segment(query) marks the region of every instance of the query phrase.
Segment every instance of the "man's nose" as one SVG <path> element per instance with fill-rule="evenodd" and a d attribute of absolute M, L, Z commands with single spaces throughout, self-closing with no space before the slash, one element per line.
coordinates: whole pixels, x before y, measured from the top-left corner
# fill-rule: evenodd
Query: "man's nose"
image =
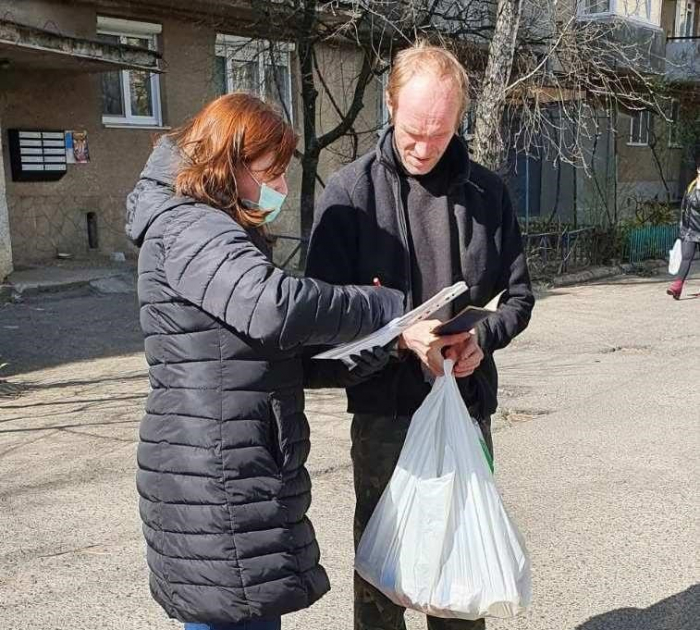
<path fill-rule="evenodd" d="M 430 152 L 429 147 L 429 143 L 424 141 L 420 141 L 415 144 L 414 148 L 414 152 L 418 158 L 424 158 L 428 157 Z"/>

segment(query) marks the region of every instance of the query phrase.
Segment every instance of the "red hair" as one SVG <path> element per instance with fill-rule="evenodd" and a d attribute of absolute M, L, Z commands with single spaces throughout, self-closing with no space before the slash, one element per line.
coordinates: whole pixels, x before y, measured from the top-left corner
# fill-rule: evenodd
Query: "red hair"
<path fill-rule="evenodd" d="M 274 159 L 265 174 L 272 179 L 284 173 L 290 162 L 297 144 L 297 138 L 293 129 L 276 110 L 255 96 L 243 93 L 232 93 L 220 97 L 211 102 L 189 121 L 171 134 L 186 158 L 176 178 L 175 185 L 176 192 L 225 211 L 244 227 L 261 226 L 266 212 L 244 208 L 240 204 L 234 171 L 269 153 L 274 154 Z"/>

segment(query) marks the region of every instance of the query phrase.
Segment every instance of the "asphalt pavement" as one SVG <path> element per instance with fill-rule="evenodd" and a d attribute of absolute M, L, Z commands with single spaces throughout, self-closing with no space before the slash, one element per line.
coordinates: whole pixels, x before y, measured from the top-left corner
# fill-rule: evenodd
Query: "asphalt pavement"
<path fill-rule="evenodd" d="M 700 628 L 698 463 L 700 400 L 700 297 L 674 301 L 664 294 L 665 276 L 629 276 L 547 291 L 540 296 L 530 328 L 508 348 L 498 353 L 501 407 L 495 422 L 496 476 L 503 497 L 526 540 L 533 564 L 534 600 L 531 609 L 519 619 L 489 621 L 492 630 L 696 630 Z M 148 387 L 135 296 L 128 281 L 49 294 L 29 295 L 22 302 L 0 305 L 0 374 L 0 626 L 1 630 L 163 630 L 182 627 L 168 619 L 149 596 L 134 481 L 138 424 Z M 352 473 L 349 460 L 349 422 L 342 392 L 324 390 L 307 394 L 307 409 L 312 427 L 312 450 L 309 464 L 314 486 L 311 514 L 334 589 L 310 609 L 284 618 L 283 630 L 350 630 L 352 626 Z M 408 614 L 410 630 L 425 627 L 420 614 Z M 700 268 L 696 268 L 689 286 L 700 291 Z"/>

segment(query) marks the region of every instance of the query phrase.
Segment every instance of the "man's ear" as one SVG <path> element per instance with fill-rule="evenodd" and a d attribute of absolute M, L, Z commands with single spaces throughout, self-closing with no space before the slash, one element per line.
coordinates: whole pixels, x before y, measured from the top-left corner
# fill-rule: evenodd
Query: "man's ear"
<path fill-rule="evenodd" d="M 384 96 L 387 109 L 387 110 L 389 114 L 389 122 L 393 122 L 394 107 L 393 106 L 392 101 L 390 97 L 388 92 L 385 92 Z"/>

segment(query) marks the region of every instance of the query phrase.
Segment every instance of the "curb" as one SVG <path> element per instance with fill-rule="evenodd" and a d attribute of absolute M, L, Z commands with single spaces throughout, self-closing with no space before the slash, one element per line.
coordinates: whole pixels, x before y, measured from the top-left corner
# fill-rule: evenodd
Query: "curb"
<path fill-rule="evenodd" d="M 654 270 L 667 267 L 668 263 L 662 260 L 657 260 L 653 261 L 647 261 L 643 264 L 627 263 L 609 267 L 595 267 L 579 272 L 555 277 L 548 281 L 537 283 L 550 286 L 555 288 L 587 283 L 598 280 L 633 274 L 641 269 Z"/>
<path fill-rule="evenodd" d="M 23 297 L 54 293 L 91 287 L 97 281 L 113 279 L 123 276 L 125 272 L 116 272 L 112 274 L 78 280 L 62 281 L 57 281 L 44 284 L 38 283 L 16 284 L 9 283 L 0 285 L 0 304 L 8 302 L 14 302 L 21 301 Z"/>

